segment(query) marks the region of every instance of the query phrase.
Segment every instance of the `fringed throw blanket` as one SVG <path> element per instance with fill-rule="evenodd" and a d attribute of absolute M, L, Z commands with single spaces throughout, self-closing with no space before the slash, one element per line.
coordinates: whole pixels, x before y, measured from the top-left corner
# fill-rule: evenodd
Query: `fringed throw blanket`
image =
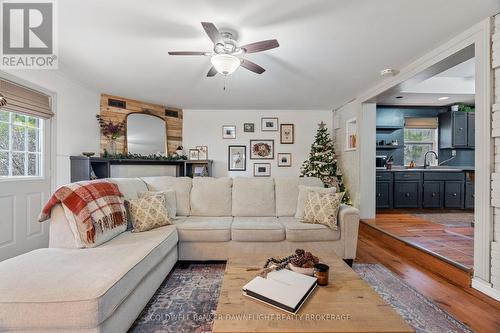
<path fill-rule="evenodd" d="M 44 207 L 37 221 L 42 222 L 50 218 L 51 211 L 54 206 L 58 204 L 62 204 L 74 214 L 78 230 L 83 241 L 88 244 L 94 244 L 96 233 L 101 233 L 127 223 L 127 218 L 123 196 L 116 185 L 108 181 L 102 180 L 95 181 L 85 181 L 69 184 L 61 187 L 53 194 L 51 198 Z"/>

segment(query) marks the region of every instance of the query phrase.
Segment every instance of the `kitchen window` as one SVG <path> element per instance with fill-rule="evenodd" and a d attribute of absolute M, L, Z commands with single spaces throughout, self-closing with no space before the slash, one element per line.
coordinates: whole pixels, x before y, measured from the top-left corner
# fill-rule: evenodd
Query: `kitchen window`
<path fill-rule="evenodd" d="M 437 152 L 438 146 L 438 118 L 405 118 L 404 139 L 404 164 L 409 165 L 413 160 L 417 166 L 423 166 L 425 154 L 429 151 Z M 437 161 L 433 155 L 430 155 L 427 160 L 430 165 L 437 165 Z"/>
<path fill-rule="evenodd" d="M 39 118 L 11 112 L 4 110 L 0 110 L 0 178 L 9 177 L 37 177 L 42 175 L 42 156 L 43 120 Z"/>

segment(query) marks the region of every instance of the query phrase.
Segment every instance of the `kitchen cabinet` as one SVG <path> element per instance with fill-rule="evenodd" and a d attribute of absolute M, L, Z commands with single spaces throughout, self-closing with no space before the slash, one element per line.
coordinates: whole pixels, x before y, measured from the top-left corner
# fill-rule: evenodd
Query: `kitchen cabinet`
<path fill-rule="evenodd" d="M 423 193 L 422 208 L 441 208 L 443 205 L 443 199 L 444 185 L 442 181 L 423 181 Z"/>
<path fill-rule="evenodd" d="M 473 172 L 453 171 L 442 171 L 438 172 L 430 170 L 422 171 L 377 171 L 376 192 L 376 208 L 447 208 L 454 209 L 473 208 L 474 202 L 474 185 L 473 180 L 470 176 L 466 181 L 466 174 L 473 174 Z"/>
<path fill-rule="evenodd" d="M 439 148 L 474 148 L 475 144 L 475 114 L 466 112 L 454 111 L 446 112 L 440 115 L 439 120 Z"/>
<path fill-rule="evenodd" d="M 464 188 L 464 181 L 446 181 L 444 185 L 445 186 L 444 205 L 445 208 L 464 208 L 464 198 L 463 194 Z"/>
<path fill-rule="evenodd" d="M 421 203 L 421 172 L 410 171 L 408 172 L 396 172 L 394 176 L 394 208 L 419 208 Z"/>
<path fill-rule="evenodd" d="M 469 181 L 468 180 L 465 184 L 465 204 L 464 204 L 466 209 L 473 209 L 474 207 L 474 183 Z"/>

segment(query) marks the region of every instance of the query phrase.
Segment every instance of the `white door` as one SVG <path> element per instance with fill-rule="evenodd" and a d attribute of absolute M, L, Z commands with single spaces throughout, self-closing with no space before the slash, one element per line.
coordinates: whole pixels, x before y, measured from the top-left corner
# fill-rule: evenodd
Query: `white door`
<path fill-rule="evenodd" d="M 37 222 L 38 216 L 43 206 L 51 193 L 51 183 L 50 120 L 45 120 L 13 113 L 3 108 L 0 112 L 0 261 L 48 245 L 48 235 L 49 227 L 48 222 L 41 223 Z"/>

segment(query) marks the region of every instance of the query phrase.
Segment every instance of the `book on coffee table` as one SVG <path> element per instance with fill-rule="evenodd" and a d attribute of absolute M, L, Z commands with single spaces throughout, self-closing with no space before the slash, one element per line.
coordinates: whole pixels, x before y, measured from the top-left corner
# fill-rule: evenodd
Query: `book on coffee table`
<path fill-rule="evenodd" d="M 266 278 L 257 276 L 243 287 L 243 291 L 244 295 L 254 299 L 268 304 L 284 311 L 294 314 L 299 310 L 301 306 L 313 291 L 317 284 L 317 278 L 297 273 L 286 269 L 269 272 Z"/>

